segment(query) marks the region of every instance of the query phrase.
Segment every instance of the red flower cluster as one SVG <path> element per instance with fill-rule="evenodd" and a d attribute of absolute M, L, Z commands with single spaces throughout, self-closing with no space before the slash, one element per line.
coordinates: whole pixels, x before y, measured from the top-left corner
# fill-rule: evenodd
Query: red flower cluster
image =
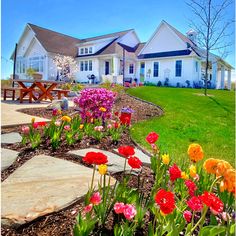
<path fill-rule="evenodd" d="M 201 201 L 200 197 L 196 196 L 194 196 L 190 198 L 187 202 L 187 204 L 189 207 L 190 208 L 194 211 L 201 211 L 203 207 L 202 201 Z"/>
<path fill-rule="evenodd" d="M 186 187 L 187 186 L 189 193 L 189 194 L 191 197 L 194 196 L 195 191 L 197 190 L 197 186 L 196 185 L 193 181 L 189 180 L 186 180 L 185 183 Z"/>
<path fill-rule="evenodd" d="M 206 190 L 200 197 L 203 203 L 207 205 L 210 209 L 212 213 L 216 215 L 217 214 L 222 212 L 224 207 L 224 204 L 223 203 L 215 194 L 207 192 Z"/>
<path fill-rule="evenodd" d="M 134 155 L 135 153 L 134 148 L 130 146 L 122 146 L 118 148 L 118 150 L 119 154 L 120 154 L 125 157 L 127 158 Z"/>
<path fill-rule="evenodd" d="M 174 195 L 172 192 L 164 190 L 165 189 L 160 189 L 157 193 L 155 197 L 155 202 L 160 206 L 160 210 L 165 214 L 169 214 L 172 213 L 175 208 L 175 204 Z"/>
<path fill-rule="evenodd" d="M 146 140 L 149 144 L 153 144 L 154 143 L 158 140 L 159 136 L 159 135 L 154 132 L 150 132 L 146 138 Z"/>
<path fill-rule="evenodd" d="M 48 124 L 44 121 L 40 121 L 42 122 L 34 122 L 33 124 L 33 128 L 36 128 L 45 126 Z"/>
<path fill-rule="evenodd" d="M 106 164 L 108 161 L 107 156 L 100 152 L 88 152 L 84 158 L 83 159 L 84 162 L 88 164 L 93 164 L 97 165 Z"/>
<path fill-rule="evenodd" d="M 177 165 L 175 164 L 169 168 L 170 180 L 174 182 L 176 179 L 181 178 L 181 171 Z"/>
<path fill-rule="evenodd" d="M 138 158 L 134 156 L 132 158 L 131 156 L 128 160 L 128 164 L 134 169 L 138 169 L 141 168 L 142 164 L 141 160 Z"/>

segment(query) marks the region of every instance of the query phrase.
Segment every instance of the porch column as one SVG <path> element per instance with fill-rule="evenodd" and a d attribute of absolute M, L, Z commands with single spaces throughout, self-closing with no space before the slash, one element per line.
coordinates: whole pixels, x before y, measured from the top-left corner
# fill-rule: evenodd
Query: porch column
<path fill-rule="evenodd" d="M 216 89 L 214 88 L 216 88 L 217 80 L 218 80 L 217 75 L 217 61 L 212 61 L 212 79 L 211 84 L 212 88 Z"/>
<path fill-rule="evenodd" d="M 113 57 L 113 74 L 114 76 L 118 76 L 119 74 L 119 59 L 117 57 Z"/>
<path fill-rule="evenodd" d="M 221 66 L 221 83 L 220 88 L 223 89 L 224 89 L 224 85 L 225 71 L 225 67 L 223 66 Z"/>
<path fill-rule="evenodd" d="M 229 68 L 228 72 L 227 81 L 227 86 L 228 90 L 231 90 L 231 71 Z"/>

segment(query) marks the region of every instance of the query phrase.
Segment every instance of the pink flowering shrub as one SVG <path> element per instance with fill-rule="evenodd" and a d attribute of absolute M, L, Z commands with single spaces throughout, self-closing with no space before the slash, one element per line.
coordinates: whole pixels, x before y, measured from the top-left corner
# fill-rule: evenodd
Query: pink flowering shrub
<path fill-rule="evenodd" d="M 79 106 L 82 119 L 84 120 L 88 118 L 102 119 L 103 120 L 111 118 L 111 113 L 114 102 L 116 95 L 116 94 L 111 91 L 108 90 L 103 88 L 99 88 L 95 89 L 85 89 L 81 91 L 81 96 L 74 99 L 74 103 Z"/>

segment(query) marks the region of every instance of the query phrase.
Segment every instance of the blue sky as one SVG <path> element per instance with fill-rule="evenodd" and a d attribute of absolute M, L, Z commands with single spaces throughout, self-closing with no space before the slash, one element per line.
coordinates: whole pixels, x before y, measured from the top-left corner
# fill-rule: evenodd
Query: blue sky
<path fill-rule="evenodd" d="M 146 0 L 122 0 L 118 1 L 104 0 L 92 0 L 88 1 L 74 0 L 2 0 L 1 36 L 2 49 L 2 78 L 5 78 L 12 73 L 12 63 L 9 59 L 16 43 L 20 37 L 27 22 L 79 38 L 83 38 L 110 33 L 127 29 L 134 28 L 142 42 L 146 42 L 163 19 L 175 27 L 184 34 L 189 30 L 188 18 L 190 18 L 191 14 L 184 0 Z M 226 59 L 231 65 L 235 66 L 234 47 L 232 46 L 230 54 Z M 234 16 L 234 5 L 227 14 Z M 232 33 L 232 39 L 235 36 Z"/>

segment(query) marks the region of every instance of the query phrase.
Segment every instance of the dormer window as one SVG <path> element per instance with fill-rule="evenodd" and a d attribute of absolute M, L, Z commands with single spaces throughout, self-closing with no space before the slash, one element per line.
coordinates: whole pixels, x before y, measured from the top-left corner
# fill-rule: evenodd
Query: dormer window
<path fill-rule="evenodd" d="M 81 47 L 83 48 L 79 48 L 79 54 L 81 55 L 92 54 L 93 52 L 93 47 Z"/>

